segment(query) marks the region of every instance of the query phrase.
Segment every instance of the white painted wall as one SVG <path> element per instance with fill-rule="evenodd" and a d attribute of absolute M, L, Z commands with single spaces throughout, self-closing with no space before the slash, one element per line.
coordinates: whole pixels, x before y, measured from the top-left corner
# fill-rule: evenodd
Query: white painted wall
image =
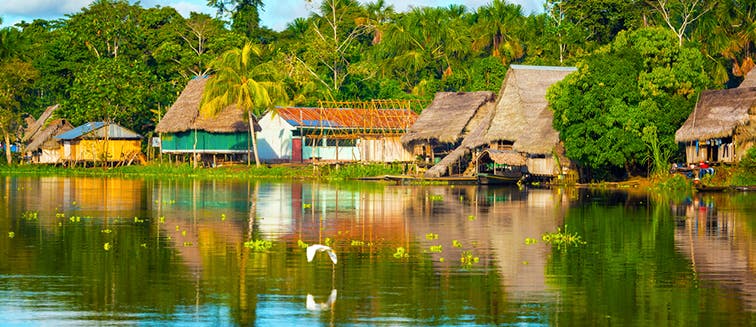
<path fill-rule="evenodd" d="M 275 116 L 268 112 L 257 122 L 263 130 L 257 133 L 258 143 L 258 151 L 261 161 L 269 162 L 274 161 L 291 160 L 292 154 L 292 135 L 295 128 L 289 124 L 279 116 Z"/>

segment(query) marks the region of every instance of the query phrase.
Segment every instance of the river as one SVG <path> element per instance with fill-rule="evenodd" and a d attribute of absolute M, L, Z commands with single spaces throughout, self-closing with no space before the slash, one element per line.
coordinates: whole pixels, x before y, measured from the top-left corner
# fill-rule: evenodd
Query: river
<path fill-rule="evenodd" d="M 756 193 L 718 193 L 664 196 L 634 190 L 530 189 L 435 185 L 412 186 L 351 182 L 340 183 L 47 177 L 0 177 L 0 324 L 19 326 L 156 325 L 363 326 L 638 325 L 754 325 L 756 308 Z M 324 252 L 308 263 L 304 247 L 314 244 L 330 244 L 339 258 L 335 266 Z M 542 235 L 559 231 L 579 237 L 579 242 L 562 246 L 545 242 Z"/>

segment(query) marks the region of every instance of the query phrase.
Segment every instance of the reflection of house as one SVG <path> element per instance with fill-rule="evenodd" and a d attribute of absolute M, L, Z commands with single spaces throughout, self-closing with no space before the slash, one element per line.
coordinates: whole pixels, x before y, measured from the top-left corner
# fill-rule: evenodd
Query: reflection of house
<path fill-rule="evenodd" d="M 26 155 L 32 163 L 56 163 L 60 161 L 62 154 L 62 149 L 61 144 L 56 141 L 53 136 L 73 129 L 72 125 L 64 119 L 51 119 L 52 115 L 59 105 L 55 105 L 47 108 L 36 121 L 32 119 L 24 133 L 22 140 L 26 145 Z"/>
<path fill-rule="evenodd" d="M 485 137 L 491 148 L 498 150 L 514 150 L 524 154 L 527 158 L 527 166 L 529 174 L 539 176 L 556 176 L 562 172 L 562 168 L 569 165 L 560 145 L 559 133 L 552 126 L 553 114 L 549 108 L 546 93 L 549 87 L 555 83 L 560 81 L 576 69 L 572 67 L 556 67 L 511 65 L 500 92 L 493 119 Z"/>
<path fill-rule="evenodd" d="M 299 108 L 283 107 L 270 112 L 260 119 L 261 132 L 259 137 L 260 155 L 261 159 L 267 161 L 284 161 L 301 162 L 307 160 L 352 161 L 368 161 L 379 162 L 410 161 L 413 157 L 400 145 L 399 138 L 418 116 L 409 109 L 355 108 Z"/>
<path fill-rule="evenodd" d="M 141 142 L 142 136 L 130 130 L 113 123 L 99 122 L 90 122 L 58 135 L 54 137 L 63 144 L 63 153 L 62 160 L 75 162 L 82 161 L 103 161 L 108 162 L 132 160 L 141 155 Z"/>
<path fill-rule="evenodd" d="M 701 161 L 720 162 L 730 163 L 739 161 L 745 153 L 756 142 L 756 84 L 756 70 L 752 70 L 748 75 L 740 87 L 733 89 L 703 91 L 693 111 L 683 125 L 675 134 L 675 140 L 685 145 L 687 163 L 696 163 Z M 751 85 L 755 87 L 747 87 Z"/>
<path fill-rule="evenodd" d="M 470 153 L 470 147 L 463 143 L 463 139 L 469 136 L 481 134 L 487 126 L 494 103 L 494 92 L 475 92 L 465 93 L 439 92 L 435 97 L 431 105 L 422 112 L 415 123 L 401 139 L 405 147 L 412 150 L 414 154 L 435 165 L 436 166 L 426 172 L 426 177 L 437 177 L 446 175 L 461 174 L 466 170 L 468 161 L 460 160 L 466 155 Z"/>
<path fill-rule="evenodd" d="M 242 160 L 249 152 L 251 148 L 248 118 L 242 111 L 234 105 L 227 107 L 213 117 L 203 117 L 199 112 L 202 97 L 208 78 L 203 76 L 190 80 L 185 88 L 177 99 L 161 120 L 156 127 L 156 132 L 160 134 L 161 146 L 161 152 L 168 154 L 197 154 L 215 159 L 216 155 L 228 156 L 232 160 Z"/>

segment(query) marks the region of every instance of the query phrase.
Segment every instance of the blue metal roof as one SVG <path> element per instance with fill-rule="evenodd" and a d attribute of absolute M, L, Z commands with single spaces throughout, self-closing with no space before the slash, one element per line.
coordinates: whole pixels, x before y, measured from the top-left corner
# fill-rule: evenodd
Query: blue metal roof
<path fill-rule="evenodd" d="M 106 137 L 114 139 L 142 139 L 142 136 L 130 130 L 113 123 L 107 124 L 104 122 L 90 122 L 77 127 L 69 131 L 60 134 L 54 137 L 60 140 L 71 140 L 83 137 L 85 135 L 91 134 L 89 138 L 104 138 Z M 102 128 L 109 124 L 107 132 Z"/>

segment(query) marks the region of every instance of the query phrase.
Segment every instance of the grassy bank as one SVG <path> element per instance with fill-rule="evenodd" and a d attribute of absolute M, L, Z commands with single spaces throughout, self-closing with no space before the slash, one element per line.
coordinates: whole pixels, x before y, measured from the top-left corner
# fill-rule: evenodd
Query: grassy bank
<path fill-rule="evenodd" d="M 308 179 L 329 180 L 345 180 L 363 177 L 402 173 L 405 168 L 403 164 L 364 164 L 360 163 L 324 165 L 265 165 L 260 167 L 239 165 L 211 168 L 194 168 L 187 164 L 155 164 L 139 165 L 110 168 L 84 168 L 80 167 L 70 168 L 42 165 L 22 165 L 0 166 L 0 175 L 26 176 L 64 176 L 87 177 L 154 178 L 185 178 L 208 179 L 291 179 L 304 180 Z"/>

